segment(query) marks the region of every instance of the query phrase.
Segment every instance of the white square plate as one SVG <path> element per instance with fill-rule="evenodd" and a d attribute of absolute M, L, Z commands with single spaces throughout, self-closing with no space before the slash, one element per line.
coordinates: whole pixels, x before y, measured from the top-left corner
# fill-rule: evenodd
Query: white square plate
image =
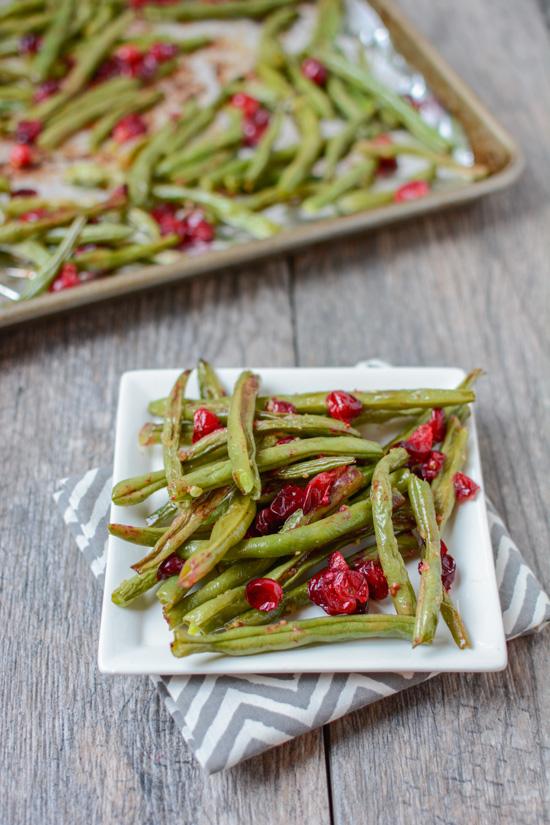
<path fill-rule="evenodd" d="M 460 651 L 454 644 L 444 622 L 440 620 L 434 644 L 413 649 L 408 641 L 381 639 L 358 640 L 338 644 L 320 645 L 245 657 L 232 657 L 204 652 L 180 659 L 172 656 L 170 649 L 171 634 L 163 619 L 161 609 L 153 593 L 146 594 L 129 607 L 121 608 L 112 603 L 110 596 L 113 589 L 131 574 L 130 565 L 143 555 L 143 549 L 113 537 L 109 538 L 99 646 L 99 667 L 102 672 L 122 674 L 234 674 L 257 673 L 449 671 L 495 671 L 506 667 L 507 654 L 484 496 L 482 491 L 475 500 L 459 506 L 444 535 L 459 570 L 451 593 L 461 612 L 473 644 L 472 649 Z M 464 377 L 463 370 L 451 368 L 373 368 L 360 366 L 353 368 L 309 368 L 255 369 L 262 379 L 262 392 L 268 394 L 340 389 L 454 388 Z M 142 449 L 137 446 L 138 431 L 148 416 L 147 405 L 150 400 L 168 395 L 179 370 L 129 371 L 122 376 L 116 431 L 114 481 L 158 469 L 162 466 L 160 447 Z M 160 491 L 147 501 L 132 508 L 111 506 L 111 522 L 143 524 L 143 518 L 165 500 L 165 491 Z M 469 421 L 469 448 L 466 472 L 481 484 L 482 478 L 474 416 Z M 221 369 L 220 375 L 229 390 L 239 373 L 240 369 Z M 391 603 L 371 602 L 371 609 L 392 612 Z M 188 385 L 189 397 L 199 397 L 194 373 Z M 418 583 L 417 561 L 408 564 L 414 586 Z M 302 615 L 317 615 L 323 611 L 313 606 L 302 611 Z"/>

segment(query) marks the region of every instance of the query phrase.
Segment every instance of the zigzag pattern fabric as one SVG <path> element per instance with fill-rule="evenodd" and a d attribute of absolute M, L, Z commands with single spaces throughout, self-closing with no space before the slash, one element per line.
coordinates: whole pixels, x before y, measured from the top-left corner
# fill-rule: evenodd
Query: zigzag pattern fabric
<path fill-rule="evenodd" d="M 431 678 L 437 674 L 354 674 L 259 675 L 235 676 L 179 676 L 151 677 L 175 722 L 199 762 L 208 773 L 222 770 L 378 700 Z M 505 630 L 508 639 L 538 630 L 550 620 L 550 600 L 523 558 L 493 506 L 488 501 L 489 521 Z M 93 469 L 82 475 L 64 479 L 58 485 L 53 498 L 99 584 L 103 581 L 107 548 L 106 538 L 112 480 L 108 469 Z"/>

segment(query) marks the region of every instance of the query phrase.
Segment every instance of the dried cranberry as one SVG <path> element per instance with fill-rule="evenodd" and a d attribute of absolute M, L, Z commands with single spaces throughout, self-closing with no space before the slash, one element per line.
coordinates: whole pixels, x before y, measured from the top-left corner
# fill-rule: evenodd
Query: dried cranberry
<path fill-rule="evenodd" d="M 363 610 L 369 598 L 369 588 L 367 580 L 363 573 L 357 570 L 351 570 L 341 553 L 337 551 L 329 557 L 328 568 L 313 576 L 308 583 L 308 594 L 311 601 L 330 615 L 352 614 Z"/>
<path fill-rule="evenodd" d="M 441 408 L 433 408 L 429 422 L 432 429 L 433 437 L 433 444 L 443 442 L 446 432 L 446 425 L 445 414 Z"/>
<path fill-rule="evenodd" d="M 296 436 L 285 436 L 280 438 L 279 438 L 276 443 L 277 446 L 286 444 L 296 440 Z"/>
<path fill-rule="evenodd" d="M 38 195 L 37 190 L 30 188 L 23 188 L 25 187 L 11 191 L 10 196 L 12 198 L 23 197 L 27 198 L 30 197 L 34 197 Z"/>
<path fill-rule="evenodd" d="M 271 503 L 269 508 L 282 522 L 303 505 L 305 492 L 303 488 L 292 484 L 287 484 L 279 491 L 275 498 Z"/>
<path fill-rule="evenodd" d="M 427 423 L 419 426 L 402 445 L 407 451 L 414 462 L 423 462 L 427 460 L 431 454 L 433 442 L 433 431 L 431 425 Z"/>
<path fill-rule="evenodd" d="M 32 222 L 40 220 L 48 215 L 47 209 L 39 208 L 34 210 L 30 210 L 24 213 L 19 216 L 19 220 L 25 222 Z"/>
<path fill-rule="evenodd" d="M 17 125 L 15 131 L 15 139 L 18 144 L 33 144 L 40 133 L 43 125 L 41 121 L 37 120 L 22 120 Z"/>
<path fill-rule="evenodd" d="M 121 144 L 131 139 L 147 132 L 147 126 L 143 119 L 140 115 L 134 113 L 126 116 L 120 119 L 112 131 L 112 135 L 115 141 Z"/>
<path fill-rule="evenodd" d="M 263 108 L 259 108 L 255 113 L 246 117 L 243 123 L 243 137 L 245 145 L 252 147 L 257 145 L 267 128 L 269 123 L 269 112 Z"/>
<path fill-rule="evenodd" d="M 260 102 L 255 98 L 243 92 L 238 92 L 232 96 L 231 103 L 233 106 L 242 110 L 245 117 L 252 117 L 260 108 Z"/>
<path fill-rule="evenodd" d="M 17 144 L 12 147 L 10 154 L 10 165 L 14 168 L 26 168 L 32 165 L 33 161 L 33 156 L 31 148 L 26 144 Z"/>
<path fill-rule="evenodd" d="M 265 407 L 266 411 L 273 413 L 294 414 L 298 411 L 292 403 L 281 400 L 275 397 L 270 398 Z"/>
<path fill-rule="evenodd" d="M 454 581 L 456 573 L 456 563 L 454 557 L 447 553 L 441 556 L 441 566 L 442 570 L 441 577 L 443 586 L 446 592 L 449 592 Z"/>
<path fill-rule="evenodd" d="M 265 507 L 257 515 L 254 522 L 254 526 L 255 530 L 258 535 L 267 535 L 276 532 L 280 525 L 280 518 L 274 514 L 269 507 Z"/>
<path fill-rule="evenodd" d="M 35 33 L 29 33 L 22 36 L 19 41 L 18 47 L 20 55 L 35 55 L 39 50 L 42 43 L 42 38 Z"/>
<path fill-rule="evenodd" d="M 211 411 L 206 408 L 202 407 L 194 411 L 193 424 L 193 431 L 192 442 L 195 443 L 202 438 L 212 432 L 222 429 L 222 424 L 219 418 Z"/>
<path fill-rule="evenodd" d="M 360 414 L 363 408 L 362 404 L 356 397 L 349 393 L 342 391 L 333 391 L 328 394 L 326 398 L 327 408 L 330 416 L 348 423 Z"/>
<path fill-rule="evenodd" d="M 57 292 L 72 288 L 81 284 L 77 268 L 73 263 L 65 263 L 62 267 L 59 274 L 49 287 L 49 291 L 53 292 Z"/>
<path fill-rule="evenodd" d="M 417 472 L 423 479 L 429 482 L 433 481 L 440 474 L 445 462 L 445 454 L 436 450 L 432 450 L 429 456 L 425 461 L 418 465 Z"/>
<path fill-rule="evenodd" d="M 462 502 L 475 497 L 480 489 L 479 485 L 468 476 L 461 472 L 457 472 L 453 479 L 454 488 L 457 501 Z"/>
<path fill-rule="evenodd" d="M 327 83 L 328 73 L 326 67 L 321 62 L 314 58 L 306 58 L 301 65 L 301 71 L 303 75 L 318 86 L 323 86 Z"/>
<path fill-rule="evenodd" d="M 379 561 L 373 560 L 364 561 L 360 560 L 353 565 L 355 569 L 360 571 L 367 579 L 369 589 L 370 597 L 376 600 L 384 600 L 388 595 L 389 591 L 388 584 L 381 565 Z"/>
<path fill-rule="evenodd" d="M 187 229 L 187 234 L 190 241 L 194 243 L 209 243 L 215 238 L 215 227 L 204 218 L 193 224 L 188 220 L 186 221 Z"/>
<path fill-rule="evenodd" d="M 379 157 L 377 171 L 382 174 L 389 174 L 395 171 L 398 166 L 397 157 Z M 386 133 L 383 133 L 373 138 L 372 143 L 375 145 L 385 146 L 390 145 L 393 143 L 391 136 Z"/>
<path fill-rule="evenodd" d="M 268 578 L 258 578 L 250 580 L 247 584 L 245 591 L 247 600 L 251 607 L 264 612 L 270 611 L 276 609 L 280 604 L 283 598 L 283 591 L 281 585 L 275 580 Z"/>
<path fill-rule="evenodd" d="M 178 49 L 175 44 L 159 41 L 159 42 L 152 44 L 149 50 L 149 55 L 160 64 L 176 57 L 178 53 Z"/>
<path fill-rule="evenodd" d="M 60 86 L 59 82 L 53 79 L 49 79 L 38 85 L 33 96 L 33 100 L 38 103 L 48 98 L 59 91 Z"/>
<path fill-rule="evenodd" d="M 405 202 L 421 198 L 429 194 L 430 190 L 429 184 L 423 180 L 416 180 L 405 184 L 399 187 L 395 193 L 394 198 L 395 202 Z"/>
<path fill-rule="evenodd" d="M 347 467 L 341 467 L 333 470 L 320 473 L 310 480 L 305 489 L 305 495 L 303 503 L 303 512 L 307 513 L 319 507 L 327 507 L 330 503 L 330 495 L 335 482 L 346 471 Z"/>
<path fill-rule="evenodd" d="M 176 553 L 174 553 L 167 557 L 159 566 L 157 570 L 157 579 L 160 580 L 172 577 L 179 574 L 183 566 L 184 562 Z"/>
<path fill-rule="evenodd" d="M 131 44 L 125 44 L 116 49 L 116 57 L 123 63 L 130 65 L 135 65 L 141 62 L 143 55 L 140 49 Z"/>
<path fill-rule="evenodd" d="M 93 78 L 95 82 L 102 82 L 120 75 L 124 72 L 125 65 L 117 56 L 112 56 L 105 60 L 98 68 Z"/>

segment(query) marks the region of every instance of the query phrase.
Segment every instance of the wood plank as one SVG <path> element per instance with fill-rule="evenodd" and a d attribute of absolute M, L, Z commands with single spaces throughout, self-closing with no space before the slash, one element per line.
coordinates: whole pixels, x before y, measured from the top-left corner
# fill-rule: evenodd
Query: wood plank
<path fill-rule="evenodd" d="M 550 318 L 550 270 L 548 247 L 550 216 L 550 42 L 537 2 L 507 3 L 503 0 L 451 2 L 447 0 L 402 0 L 401 5 L 518 138 L 527 155 L 528 169 L 517 187 L 476 205 L 341 243 L 323 246 L 294 257 L 293 298 L 297 315 L 296 338 L 298 364 L 350 364 L 364 357 L 380 357 L 397 364 L 455 364 L 484 367 L 488 374 L 479 387 L 479 424 L 486 489 L 505 516 L 513 534 L 546 587 L 550 588 L 549 530 L 547 512 L 550 484 L 546 468 L 550 459 L 548 341 Z M 544 822 L 550 818 L 548 728 L 544 723 L 550 704 L 550 633 L 511 644 L 509 669 L 503 674 L 446 676 L 348 717 L 330 726 L 330 767 L 333 786 L 334 822 L 346 825 L 360 816 L 378 823 Z"/>
<path fill-rule="evenodd" d="M 0 420 L 5 437 L 4 470 L 0 503 L 4 546 L 12 551 L 0 605 L 1 643 L 0 699 L 6 720 L 0 740 L 0 820 L 11 825 L 86 822 L 90 825 L 188 823 L 242 823 L 256 820 L 283 825 L 294 818 L 328 824 L 328 796 L 322 732 L 311 734 L 221 776 L 209 778 L 201 771 L 147 678 L 111 678 L 98 673 L 96 663 L 101 594 L 50 501 L 54 483 L 59 477 L 112 462 L 114 419 L 120 375 L 126 368 L 184 366 L 202 355 L 221 365 L 292 365 L 294 357 L 287 269 L 281 260 L 250 269 L 89 308 L 68 316 L 4 334 L 0 354 L 2 385 Z"/>

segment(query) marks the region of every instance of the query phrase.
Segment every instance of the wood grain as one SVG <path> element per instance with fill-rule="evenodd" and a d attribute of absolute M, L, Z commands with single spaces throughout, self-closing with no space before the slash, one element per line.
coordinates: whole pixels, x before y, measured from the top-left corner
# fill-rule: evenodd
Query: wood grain
<path fill-rule="evenodd" d="M 550 655 L 550 633 L 512 643 L 509 668 L 504 674 L 445 676 L 364 710 L 222 774 L 208 778 L 201 772 L 147 679 L 105 678 L 95 668 L 101 597 L 50 501 L 54 482 L 63 475 L 110 463 L 119 376 L 125 369 L 183 365 L 202 355 L 222 365 L 350 364 L 369 355 L 397 363 L 483 365 L 489 374 L 480 387 L 480 433 L 487 489 L 543 583 L 550 588 L 548 505 L 550 445 L 549 400 L 550 259 L 548 242 L 550 212 L 550 41 L 537 0 L 510 3 L 503 0 L 400 0 L 403 7 L 522 143 L 529 164 L 518 187 L 474 206 L 315 249 L 293 257 L 117 301 L 2 334 L 0 341 L 0 421 L 5 443 L 0 505 L 4 558 L 2 568 L 0 701 L 5 719 L 0 740 L 0 825 L 87 823 L 91 825 L 227 825 L 372 822 L 387 823 L 541 823 L 550 821 Z"/>
<path fill-rule="evenodd" d="M 294 260 L 293 279 L 298 364 L 347 364 L 369 355 L 399 364 L 455 364 L 484 367 L 488 374 L 480 386 L 479 424 L 486 489 L 504 514 L 516 539 L 547 588 L 550 582 L 548 506 L 550 482 L 545 469 L 550 443 L 548 405 L 550 398 L 549 370 L 550 276 L 548 229 L 550 218 L 550 53 L 548 36 L 537 4 L 466 1 L 460 4 L 429 0 L 403 0 L 402 5 L 511 130 L 526 152 L 529 168 L 516 188 L 471 207 L 381 232 L 368 238 L 308 251 Z M 505 674 L 438 677 L 429 684 L 354 714 L 329 727 L 330 763 L 335 822 L 347 825 L 366 804 L 373 823 L 546 822 L 550 816 L 548 711 L 550 707 L 549 633 L 510 645 L 510 666 Z"/>

